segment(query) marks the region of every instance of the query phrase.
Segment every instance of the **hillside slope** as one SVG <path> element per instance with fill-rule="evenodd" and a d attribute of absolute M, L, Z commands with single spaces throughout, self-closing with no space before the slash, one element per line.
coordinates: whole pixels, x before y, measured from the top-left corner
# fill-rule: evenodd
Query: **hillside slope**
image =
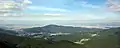
<path fill-rule="evenodd" d="M 5 34 L 0 33 L 0 37 L 1 35 L 0 41 L 4 41 L 9 42 L 7 44 L 8 46 L 12 46 L 16 44 L 20 45 L 19 46 L 19 48 L 30 48 L 28 47 L 37 48 L 86 48 L 82 45 L 79 45 L 72 42 L 63 40 L 64 41 L 55 41 L 55 42 L 47 40 L 41 39 L 30 38 L 24 37 L 15 36 L 11 35 Z M 0 44 L 0 46 L 1 46 L 1 45 Z"/>

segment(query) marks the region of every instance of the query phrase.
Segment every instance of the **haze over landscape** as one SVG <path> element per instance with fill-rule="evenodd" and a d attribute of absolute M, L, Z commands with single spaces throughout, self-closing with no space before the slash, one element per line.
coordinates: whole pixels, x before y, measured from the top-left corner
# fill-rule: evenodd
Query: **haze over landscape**
<path fill-rule="evenodd" d="M 39 24 L 39 26 L 42 26 L 46 24 L 55 24 L 66 25 L 79 26 L 77 27 L 84 26 L 94 26 L 92 25 L 97 26 L 120 26 L 120 21 L 119 17 L 120 19 L 119 13 L 118 13 L 111 11 L 110 10 L 107 6 L 106 3 L 107 3 L 106 0 L 56 0 L 58 1 L 54 0 L 42 0 L 38 1 L 34 0 L 29 0 L 31 1 L 24 1 L 25 6 L 20 7 L 22 8 L 24 7 L 21 12 L 22 16 L 9 16 L 9 13 L 7 13 L 2 16 L 0 16 L 0 22 L 1 22 L 0 24 L 21 24 L 25 25 L 23 24 L 28 25 L 26 24 L 30 25 Z M 14 10 L 17 12 L 19 11 L 18 9 L 18 11 Z M 12 7 L 14 7 L 13 5 Z M 12 8 L 11 10 L 13 10 Z M 15 13 L 17 14 L 19 13 Z M 39 2 L 41 3 L 38 3 Z M 51 3 L 48 3 L 49 2 Z M 2 11 L 1 12 L 2 14 Z M 7 16 L 4 16 L 5 15 Z"/>
<path fill-rule="evenodd" d="M 0 0 L 0 48 L 120 48 L 120 18 L 120 0 Z"/>

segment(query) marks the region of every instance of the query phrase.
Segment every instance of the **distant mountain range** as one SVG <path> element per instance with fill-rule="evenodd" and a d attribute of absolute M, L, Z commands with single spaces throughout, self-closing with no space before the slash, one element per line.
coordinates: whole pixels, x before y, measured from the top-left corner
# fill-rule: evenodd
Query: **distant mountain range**
<path fill-rule="evenodd" d="M 52 25 L 48 25 L 41 27 L 37 27 L 22 29 L 26 32 L 32 32 L 36 33 L 43 32 L 50 32 L 48 33 L 52 32 L 50 33 L 59 32 L 70 32 L 68 33 L 77 32 L 86 32 L 90 31 L 88 32 L 92 31 L 96 31 L 101 30 L 103 29 L 94 28 L 90 28 L 78 27 L 66 26 L 56 25 L 50 24 Z"/>
<path fill-rule="evenodd" d="M 101 32 L 110 33 L 117 32 L 115 33 L 119 32 L 119 30 L 120 28 L 115 28 L 105 29 L 91 28 L 78 27 L 66 26 L 56 25 L 50 24 L 52 25 L 48 25 L 41 27 L 36 27 L 30 28 L 26 28 L 19 30 L 13 30 L 2 28 L 0 28 L 0 33 L 2 33 L 12 35 L 16 35 L 21 34 L 21 35 L 25 34 L 34 33 L 42 33 L 40 32 L 45 33 L 60 33 L 58 32 L 65 33 L 69 33 L 82 32 L 96 32 L 94 31 L 98 32 L 102 31 Z M 103 34 L 105 33 L 101 33 Z M 120 33 L 119 34 L 120 36 Z"/>

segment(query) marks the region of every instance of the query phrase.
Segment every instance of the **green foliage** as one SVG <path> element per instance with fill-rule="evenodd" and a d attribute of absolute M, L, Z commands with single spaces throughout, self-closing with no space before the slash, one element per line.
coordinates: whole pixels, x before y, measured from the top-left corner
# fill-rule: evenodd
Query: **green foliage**
<path fill-rule="evenodd" d="M 120 36 L 115 36 L 117 35 L 113 33 L 118 32 L 120 31 L 120 28 L 113 28 L 115 29 L 110 29 L 104 30 L 97 32 L 88 32 L 74 33 L 71 35 L 58 36 L 54 36 L 57 41 L 53 41 L 45 40 L 41 38 L 34 38 L 20 37 L 16 36 L 8 35 L 6 37 L 5 36 L 3 40 L 6 40 L 12 43 L 16 43 L 20 45 L 20 48 L 31 48 L 29 47 L 36 48 L 117 48 L 119 38 L 118 37 Z M 83 43 L 86 43 L 82 45 L 73 43 L 74 41 L 83 39 L 84 38 L 90 38 L 90 40 Z M 97 33 L 101 36 L 92 37 L 88 34 L 95 34 L 93 33 Z"/>

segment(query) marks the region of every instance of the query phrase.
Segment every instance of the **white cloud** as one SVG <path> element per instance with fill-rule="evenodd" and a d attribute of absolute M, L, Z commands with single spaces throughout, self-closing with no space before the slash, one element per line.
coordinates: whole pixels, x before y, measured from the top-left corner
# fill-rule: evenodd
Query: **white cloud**
<path fill-rule="evenodd" d="M 108 21 L 120 21 L 119 17 L 120 19 L 120 16 L 109 16 L 111 17 L 107 17 L 103 20 Z"/>
<path fill-rule="evenodd" d="M 96 5 L 90 4 L 87 2 L 83 1 L 79 2 L 82 3 L 80 5 L 84 7 L 95 8 L 100 8 L 100 6 Z"/>
<path fill-rule="evenodd" d="M 24 0 L 24 3 L 27 4 L 32 4 L 32 2 L 28 0 Z"/>
<path fill-rule="evenodd" d="M 1 0 L 0 3 L 0 16 L 21 16 L 22 12 L 22 11 L 27 5 L 31 3 L 29 0 L 16 0 L 17 1 L 14 0 Z M 18 1 L 22 2 L 21 3 L 17 2 Z M 20 4 L 21 4 L 21 5 L 20 6 Z M 19 13 L 18 14 L 18 12 L 19 12 Z"/>
<path fill-rule="evenodd" d="M 49 11 L 53 11 L 66 12 L 71 12 L 69 10 L 60 8 L 52 8 L 41 6 L 29 6 L 28 9 L 35 10 L 40 10 Z"/>
<path fill-rule="evenodd" d="M 69 19 L 74 20 L 100 20 L 104 18 L 103 16 L 98 15 L 91 13 L 83 13 L 79 14 L 81 13 L 77 13 L 75 14 L 71 14 L 67 15 Z"/>
<path fill-rule="evenodd" d="M 120 10 L 120 0 L 107 0 L 107 2 L 108 6 L 111 11 L 119 12 Z"/>
<path fill-rule="evenodd" d="M 46 13 L 42 15 L 47 16 L 61 16 L 63 14 L 56 13 L 54 14 L 50 13 Z"/>

